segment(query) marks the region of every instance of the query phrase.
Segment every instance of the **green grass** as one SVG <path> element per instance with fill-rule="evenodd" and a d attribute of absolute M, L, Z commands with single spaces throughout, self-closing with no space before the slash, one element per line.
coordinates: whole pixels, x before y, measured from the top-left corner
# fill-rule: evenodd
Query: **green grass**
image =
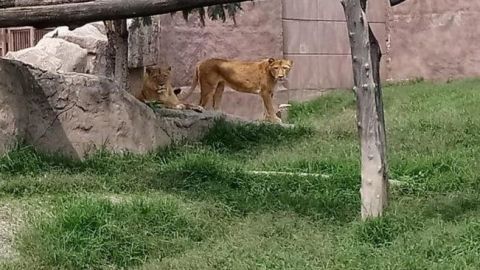
<path fill-rule="evenodd" d="M 121 198 L 105 199 L 82 197 L 61 198 L 55 201 L 54 217 L 37 217 L 31 219 L 31 228 L 19 237 L 19 248 L 22 253 L 31 258 L 41 258 L 37 265 L 49 268 L 58 267 L 65 269 L 89 269 L 104 265 L 109 265 L 113 263 L 117 266 L 122 267 L 143 263 L 147 255 L 162 257 L 167 257 L 182 251 L 189 246 L 206 238 L 213 232 L 212 223 L 205 222 L 203 218 L 208 212 L 202 213 L 202 209 L 195 209 L 196 206 L 182 205 L 177 199 L 165 195 L 158 198 L 130 198 L 126 200 Z"/>
<path fill-rule="evenodd" d="M 404 184 L 392 189 L 390 205 L 384 217 L 366 222 L 359 221 L 360 168 L 354 97 L 350 91 L 337 91 L 311 102 L 294 105 L 289 114 L 296 128 L 284 129 L 269 124 L 240 126 L 221 122 L 198 144 L 180 145 L 145 155 L 115 155 L 100 151 L 82 162 L 39 153 L 24 144 L 0 159 L 0 205 L 23 205 L 24 224 L 15 236 L 18 259 L 0 261 L 0 268 L 13 269 L 327 269 L 480 269 L 480 177 L 478 172 L 480 153 L 480 80 L 471 79 L 440 84 L 424 82 L 390 85 L 384 91 L 390 177 Z M 250 174 L 250 170 L 270 170 L 327 174 L 330 178 L 260 175 Z"/>

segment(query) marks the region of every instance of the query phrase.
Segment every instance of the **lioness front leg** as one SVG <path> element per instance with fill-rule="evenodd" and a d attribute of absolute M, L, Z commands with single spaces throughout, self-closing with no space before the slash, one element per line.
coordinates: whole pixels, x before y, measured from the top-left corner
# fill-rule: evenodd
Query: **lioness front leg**
<path fill-rule="evenodd" d="M 275 112 L 273 106 L 273 101 L 272 96 L 274 95 L 268 91 L 261 91 L 261 93 L 260 94 L 263 100 L 266 112 L 266 120 L 275 123 L 282 123 L 281 119 L 275 115 Z"/>

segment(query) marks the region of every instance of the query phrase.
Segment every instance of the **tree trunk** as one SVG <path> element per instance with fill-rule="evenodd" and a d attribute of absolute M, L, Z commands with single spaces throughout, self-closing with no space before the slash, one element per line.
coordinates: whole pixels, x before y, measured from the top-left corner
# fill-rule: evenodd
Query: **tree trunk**
<path fill-rule="evenodd" d="M 113 80 L 116 78 L 114 77 L 115 71 L 115 56 L 116 54 L 115 49 L 114 28 L 113 21 L 107 20 L 109 21 L 104 21 L 105 29 L 106 29 L 107 41 L 108 39 L 106 50 L 106 65 L 105 76 L 112 79 Z"/>
<path fill-rule="evenodd" d="M 366 0 L 343 0 L 342 3 L 347 21 L 347 26 L 350 39 L 355 90 L 357 102 L 357 122 L 361 148 L 361 198 L 362 206 L 361 211 L 363 220 L 368 218 L 381 216 L 388 202 L 388 184 L 386 164 L 386 144 L 384 118 L 380 80 L 380 64 L 381 54 L 379 44 L 367 22 L 366 13 Z"/>
<path fill-rule="evenodd" d="M 128 37 L 127 20 L 115 20 L 113 21 L 109 20 L 104 22 L 108 39 L 106 51 L 106 76 L 113 79 L 121 89 L 128 90 Z"/>
<path fill-rule="evenodd" d="M 128 34 L 127 23 L 126 18 L 122 20 L 117 20 L 113 21 L 114 29 L 113 36 L 115 52 L 115 69 L 114 74 L 115 80 L 121 89 L 128 90 L 127 86 L 128 66 Z"/>
<path fill-rule="evenodd" d="M 242 2 L 250 0 L 96 0 L 85 2 L 81 0 L 64 0 L 72 3 L 68 4 L 46 5 L 39 5 L 24 7 L 13 7 L 0 9 L 0 28 L 20 26 L 31 26 L 40 27 L 55 26 L 82 24 L 98 21 L 124 19 L 138 17 L 150 16 L 160 14 L 166 14 L 182 10 L 187 10 L 212 5 Z M 16 5 L 12 0 L 1 0 L 0 5 L 9 6 Z M 45 1 L 40 1 L 40 4 L 45 3 Z"/>

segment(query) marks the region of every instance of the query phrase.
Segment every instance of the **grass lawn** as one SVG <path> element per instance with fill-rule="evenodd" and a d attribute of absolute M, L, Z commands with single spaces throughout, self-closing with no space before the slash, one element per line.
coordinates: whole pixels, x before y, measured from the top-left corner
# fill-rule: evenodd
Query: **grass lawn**
<path fill-rule="evenodd" d="M 424 82 L 413 84 L 389 86 L 384 89 L 390 178 L 404 183 L 391 189 L 391 202 L 385 217 L 364 223 L 360 222 L 359 186 L 359 149 L 355 121 L 355 104 L 352 92 L 338 91 L 308 103 L 294 104 L 290 114 L 292 121 L 298 125 L 295 129 L 284 130 L 274 126 L 234 126 L 220 122 L 202 142 L 196 145 L 182 145 L 142 156 L 128 155 L 121 156 L 100 152 L 81 162 L 40 154 L 22 145 L 0 160 L 0 269 L 302 269 L 480 269 L 480 79 L 439 84 Z M 320 173 L 330 177 L 320 177 L 250 174 L 252 170 Z"/>

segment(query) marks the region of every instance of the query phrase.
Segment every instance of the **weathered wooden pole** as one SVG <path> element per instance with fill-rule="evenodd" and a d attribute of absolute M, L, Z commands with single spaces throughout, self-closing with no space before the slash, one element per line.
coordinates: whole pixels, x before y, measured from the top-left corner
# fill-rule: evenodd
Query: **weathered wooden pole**
<path fill-rule="evenodd" d="M 9 6 L 14 6 L 12 7 L 0 9 L 0 28 L 20 26 L 29 26 L 42 27 L 83 24 L 98 21 L 123 19 L 156 15 L 191 9 L 212 5 L 251 1 L 249 0 L 94 0 L 90 1 L 80 0 L 63 0 L 64 4 L 25 6 L 16 6 L 14 0 L 1 0 L 0 5 Z M 45 3 L 45 0 L 39 0 L 40 5 Z"/>
<path fill-rule="evenodd" d="M 354 80 L 354 90 L 356 94 L 357 106 L 357 124 L 361 147 L 361 213 L 363 219 L 381 216 L 388 203 L 388 186 L 386 152 L 386 142 L 382 95 L 380 81 L 380 64 L 381 54 L 378 42 L 369 26 L 366 15 L 366 8 L 367 0 L 342 0 L 347 23 L 348 33 L 350 40 Z"/>
<path fill-rule="evenodd" d="M 20 7 L 31 6 L 49 5 L 53 5 L 71 3 L 76 3 L 85 2 L 96 1 L 94 0 L 0 0 L 0 8 Z"/>
<path fill-rule="evenodd" d="M 113 23 L 115 31 L 114 32 L 115 63 L 115 71 L 114 76 L 115 80 L 121 89 L 128 89 L 128 84 L 127 80 L 128 74 L 128 37 L 129 35 L 127 27 L 127 22 L 126 18 L 121 20 L 114 20 Z"/>

